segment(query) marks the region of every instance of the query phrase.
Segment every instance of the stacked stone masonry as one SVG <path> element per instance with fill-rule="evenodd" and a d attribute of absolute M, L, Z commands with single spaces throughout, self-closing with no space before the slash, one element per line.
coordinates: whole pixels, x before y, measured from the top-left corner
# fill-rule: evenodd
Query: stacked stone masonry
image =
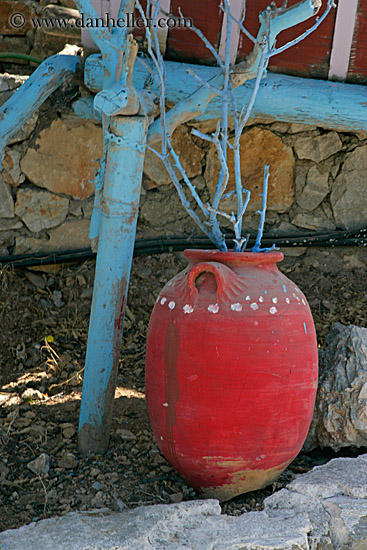
<path fill-rule="evenodd" d="M 367 546 L 367 490 L 365 480 L 367 455 L 362 455 L 357 458 L 340 458 L 332 460 L 326 465 L 316 467 L 306 474 L 299 476 L 286 487 L 265 499 L 263 511 L 251 512 L 235 517 L 222 514 L 217 500 L 197 500 L 168 505 L 147 506 L 115 513 L 105 509 L 88 512 L 74 512 L 62 517 L 56 517 L 0 533 L 0 544 L 7 548 L 35 550 L 60 550 L 66 547 L 70 550 L 85 548 L 105 550 L 177 550 L 183 548 L 191 550 L 365 550 Z"/>
<path fill-rule="evenodd" d="M 69 25 L 64 27 L 39 26 L 33 24 L 32 18 L 36 17 L 59 18 L 69 19 L 72 24 L 80 15 L 73 0 L 48 0 L 1 0 L 0 7 L 0 52 L 18 53 L 25 54 L 44 59 L 62 50 L 65 44 L 81 44 L 81 30 L 76 26 Z M 11 17 L 14 14 L 22 14 L 24 18 L 24 24 L 20 24 L 21 19 L 14 19 L 13 25 Z M 23 66 L 26 67 L 26 61 Z"/>
<path fill-rule="evenodd" d="M 93 182 L 103 147 L 102 127 L 96 122 L 77 117 L 73 111 L 73 103 L 78 97 L 90 94 L 80 83 L 73 82 L 55 92 L 29 120 L 6 147 L 0 179 L 0 256 L 18 254 L 89 248 L 88 228 L 93 206 Z M 250 230 L 257 229 L 259 218 L 257 211 L 260 207 L 264 166 L 270 164 L 270 172 L 267 223 L 264 230 L 280 234 L 299 234 L 312 231 L 357 230 L 367 225 L 367 196 L 365 192 L 365 175 L 367 171 L 367 134 L 334 131 L 324 128 L 279 122 L 259 123 L 253 120 L 241 138 L 242 159 L 241 164 L 245 187 L 251 191 L 251 199 L 243 224 Z M 168 175 L 158 157 L 149 151 L 146 156 L 138 229 L 138 237 L 199 233 L 182 205 Z M 205 203 L 213 197 L 219 170 L 219 163 L 215 150 L 191 134 L 193 124 L 178 128 L 173 136 L 173 143 L 187 174 Z M 5 73 L 0 76 L 0 106 L 4 103 L 25 80 L 26 76 Z M 45 8 L 42 4 L 28 0 L 17 0 L 26 9 L 37 11 Z M 48 10 L 73 10 L 72 1 L 64 0 L 63 5 L 47 5 Z M 234 208 L 230 198 L 221 207 L 229 212 Z M 3 23 L 0 33 L 7 37 L 7 30 Z M 46 48 L 44 57 L 56 52 Z M 4 11 L 9 2 L 5 0 L 0 9 Z M 228 191 L 233 188 L 234 183 L 230 177 Z M 229 168 L 233 167 L 233 159 L 229 155 Z"/>

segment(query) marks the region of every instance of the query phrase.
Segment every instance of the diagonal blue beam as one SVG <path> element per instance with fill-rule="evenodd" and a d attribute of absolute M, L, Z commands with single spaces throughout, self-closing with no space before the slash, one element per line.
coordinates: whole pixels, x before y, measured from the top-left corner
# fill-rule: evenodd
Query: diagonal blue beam
<path fill-rule="evenodd" d="M 33 113 L 66 79 L 75 76 L 76 73 L 81 73 L 83 66 L 83 58 L 71 55 L 54 55 L 49 58 L 40 65 L 25 82 L 0 109 L 0 169 L 2 162 L 2 154 L 6 145 Z"/>

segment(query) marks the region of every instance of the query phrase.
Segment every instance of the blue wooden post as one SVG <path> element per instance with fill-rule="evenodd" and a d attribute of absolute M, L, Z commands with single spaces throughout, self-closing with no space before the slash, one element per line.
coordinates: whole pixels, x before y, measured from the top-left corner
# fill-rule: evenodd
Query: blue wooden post
<path fill-rule="evenodd" d="M 135 238 L 148 123 L 145 117 L 136 116 L 132 117 L 116 116 L 111 119 L 111 131 L 106 133 L 107 145 L 107 158 L 102 203 L 101 221 L 92 306 L 90 320 L 88 343 L 79 424 L 79 452 L 105 452 L 108 443 L 120 348 L 122 337 L 123 321 Z"/>

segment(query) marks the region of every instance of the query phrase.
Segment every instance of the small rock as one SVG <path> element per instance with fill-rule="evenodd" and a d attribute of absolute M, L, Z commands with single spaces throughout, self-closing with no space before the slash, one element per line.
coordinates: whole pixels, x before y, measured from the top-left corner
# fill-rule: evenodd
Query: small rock
<path fill-rule="evenodd" d="M 62 300 L 62 292 L 60 291 L 55 290 L 52 295 L 52 301 L 57 308 L 61 308 L 64 304 L 64 303 Z"/>
<path fill-rule="evenodd" d="M 166 464 L 166 462 L 167 462 L 165 458 L 159 454 L 157 454 L 154 458 L 154 459 L 153 463 L 157 465 L 160 464 Z"/>
<path fill-rule="evenodd" d="M 69 211 L 71 215 L 78 217 L 82 215 L 82 208 L 80 202 L 81 201 L 74 200 L 70 200 Z"/>
<path fill-rule="evenodd" d="M 116 434 L 120 436 L 123 440 L 130 441 L 134 441 L 137 439 L 134 433 L 129 430 L 121 429 L 117 429 L 116 432 Z"/>
<path fill-rule="evenodd" d="M 86 289 L 81 293 L 81 298 L 84 299 L 88 299 L 92 297 L 93 293 L 93 287 L 90 287 Z"/>
<path fill-rule="evenodd" d="M 2 73 L 4 74 L 0 74 L 0 92 L 14 91 L 24 83 L 28 78 L 28 76 L 15 75 L 6 73 Z M 6 24 L 3 26 L 8 26 L 6 20 L 1 22 Z M 3 27 L 1 30 L 1 34 L 6 31 Z"/>
<path fill-rule="evenodd" d="M 71 453 L 67 453 L 62 456 L 62 457 L 58 462 L 58 466 L 61 468 L 72 469 L 76 468 L 78 464 L 78 462 L 75 456 Z"/>
<path fill-rule="evenodd" d="M 108 484 L 112 484 L 111 485 L 117 482 L 119 478 L 119 474 L 116 472 L 113 472 L 105 474 L 106 479 Z"/>
<path fill-rule="evenodd" d="M 285 257 L 298 257 L 303 255 L 307 252 L 307 248 L 305 247 L 287 247 L 283 247 L 279 250 L 284 254 Z"/>
<path fill-rule="evenodd" d="M 271 129 L 272 131 L 282 133 L 286 133 L 289 129 L 289 124 L 285 122 L 276 122 L 271 125 Z"/>
<path fill-rule="evenodd" d="M 102 488 L 102 484 L 99 482 L 97 481 L 92 484 L 93 489 L 97 490 L 95 491 L 100 491 Z"/>
<path fill-rule="evenodd" d="M 10 470 L 2 461 L 0 464 L 0 479 L 6 479 L 7 476 Z"/>
<path fill-rule="evenodd" d="M 76 431 L 74 427 L 72 426 L 73 427 L 68 427 L 64 429 L 63 430 L 63 437 L 67 439 L 69 439 L 73 437 Z"/>
<path fill-rule="evenodd" d="M 31 419 L 35 419 L 37 415 L 34 411 L 28 410 L 30 411 L 28 411 L 23 415 L 26 417 Z"/>
<path fill-rule="evenodd" d="M 365 269 L 367 264 L 360 260 L 357 256 L 353 255 L 345 255 L 344 254 L 343 259 L 345 266 L 349 269 Z"/>
<path fill-rule="evenodd" d="M 40 455 L 34 460 L 28 463 L 27 466 L 34 474 L 38 475 L 42 475 L 46 474 L 49 470 L 50 466 L 50 456 L 45 453 L 43 453 Z"/>
<path fill-rule="evenodd" d="M 46 283 L 42 276 L 41 276 L 30 271 L 26 271 L 25 274 L 25 275 L 30 282 L 31 282 L 37 287 L 41 289 L 44 289 L 46 285 Z"/>
<path fill-rule="evenodd" d="M 91 468 L 90 472 L 90 476 L 93 477 L 95 477 L 99 475 L 100 474 L 100 470 L 96 468 Z"/>
<path fill-rule="evenodd" d="M 182 501 L 183 499 L 183 494 L 182 492 L 178 492 L 170 495 L 170 500 L 174 503 L 178 503 Z"/>
<path fill-rule="evenodd" d="M 126 505 L 122 500 L 115 496 L 113 496 L 112 505 L 112 507 L 111 505 L 113 511 L 120 512 L 125 509 L 126 509 Z"/>
<path fill-rule="evenodd" d="M 27 427 L 32 423 L 32 419 L 29 418 L 19 417 L 14 421 L 13 426 L 14 428 L 18 429 L 22 429 Z"/>
<path fill-rule="evenodd" d="M 77 279 L 78 284 L 81 286 L 85 286 L 86 284 L 86 280 L 84 276 L 82 275 L 77 275 L 76 279 Z"/>

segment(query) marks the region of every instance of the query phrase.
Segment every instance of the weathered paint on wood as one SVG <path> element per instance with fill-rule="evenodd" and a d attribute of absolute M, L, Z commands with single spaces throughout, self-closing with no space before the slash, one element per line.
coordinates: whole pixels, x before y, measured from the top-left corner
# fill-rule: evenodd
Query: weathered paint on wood
<path fill-rule="evenodd" d="M 68 78 L 73 76 L 82 70 L 83 64 L 82 58 L 72 55 L 54 55 L 49 58 L 38 67 L 27 80 L 0 109 L 0 167 L 1 169 L 2 153 L 5 146 L 13 136 L 23 125 L 38 107 Z"/>
<path fill-rule="evenodd" d="M 357 83 L 367 83 L 367 0 L 359 0 L 356 25 L 351 51 L 351 55 L 347 80 L 348 82 Z"/>
<path fill-rule="evenodd" d="M 81 453 L 94 452 L 103 452 L 107 449 L 118 366 L 123 324 L 136 231 L 147 130 L 148 123 L 146 117 L 137 117 L 115 116 L 111 122 L 111 133 L 105 136 L 108 142 L 108 149 L 103 194 L 100 232 L 94 286 L 83 388 L 79 422 L 79 449 Z"/>
<path fill-rule="evenodd" d="M 357 17 L 349 59 L 349 45 L 345 46 L 346 35 L 350 24 L 341 16 L 340 34 L 335 31 L 337 10 L 333 10 L 319 28 L 302 42 L 272 59 L 269 67 L 271 71 L 297 76 L 326 79 L 336 77 L 342 81 L 346 75 L 344 70 L 348 69 L 346 81 L 353 83 L 367 83 L 367 0 L 338 0 L 338 10 L 345 6 L 349 17 L 354 11 L 354 3 L 358 3 Z M 200 28 L 213 44 L 219 49 L 223 45 L 224 29 L 224 18 L 219 6 L 220 0 L 205 0 L 201 1 L 187 0 L 183 3 L 178 0 L 163 0 L 163 5 L 167 10 L 169 4 L 172 12 L 178 15 L 178 6 L 181 6 L 185 16 L 192 17 L 195 25 Z M 162 53 L 166 47 L 166 58 L 172 60 L 204 64 L 214 64 L 214 59 L 197 36 L 189 30 L 173 28 L 162 30 L 160 38 Z M 246 26 L 254 35 L 259 26 L 259 12 L 267 7 L 270 0 L 246 0 Z M 238 59 L 242 61 L 251 50 L 251 42 L 242 34 L 238 37 L 233 36 L 232 59 L 236 57 L 236 44 L 238 41 Z M 91 0 L 100 13 L 110 12 L 113 17 L 121 0 Z M 282 45 L 309 28 L 310 23 L 306 22 L 284 32 L 278 40 L 278 45 Z M 232 8 L 237 14 L 242 0 L 232 0 Z M 134 36 L 141 37 L 145 34 L 143 30 L 135 29 Z M 288 5 L 294 5 L 299 0 L 289 0 Z M 319 15 L 324 12 L 326 5 L 325 0 Z M 83 38 L 89 31 L 83 29 Z M 334 59 L 330 58 L 334 49 Z M 141 2 L 144 8 L 146 3 L 142 0 Z M 140 16 L 136 9 L 136 17 Z M 87 40 L 86 45 L 91 45 Z"/>
<path fill-rule="evenodd" d="M 289 122 L 296 122 L 320 126 L 326 128 L 349 131 L 359 131 L 366 130 L 367 124 L 367 111 L 366 90 L 364 86 L 311 79 L 307 79 L 269 73 L 262 81 L 253 112 L 252 117 L 260 120 L 271 119 Z M 167 82 L 166 86 L 167 100 L 172 105 L 195 92 L 198 85 L 196 81 L 187 74 L 187 68 L 198 69 L 192 65 L 166 61 Z M 87 87 L 95 92 L 100 91 L 102 84 L 102 70 L 98 56 L 90 56 L 86 62 L 85 79 Z M 217 120 L 221 114 L 220 99 L 212 99 L 205 113 L 198 120 L 202 121 Z M 249 82 L 234 91 L 239 106 L 247 105 L 252 91 L 253 81 Z M 134 85 L 136 89 L 141 89 L 147 75 L 146 70 L 137 62 L 134 73 Z M 202 66 L 200 70 L 201 79 L 208 80 L 216 76 L 220 70 L 216 67 Z M 77 104 L 80 111 L 87 112 L 87 108 L 83 100 L 83 105 Z"/>

